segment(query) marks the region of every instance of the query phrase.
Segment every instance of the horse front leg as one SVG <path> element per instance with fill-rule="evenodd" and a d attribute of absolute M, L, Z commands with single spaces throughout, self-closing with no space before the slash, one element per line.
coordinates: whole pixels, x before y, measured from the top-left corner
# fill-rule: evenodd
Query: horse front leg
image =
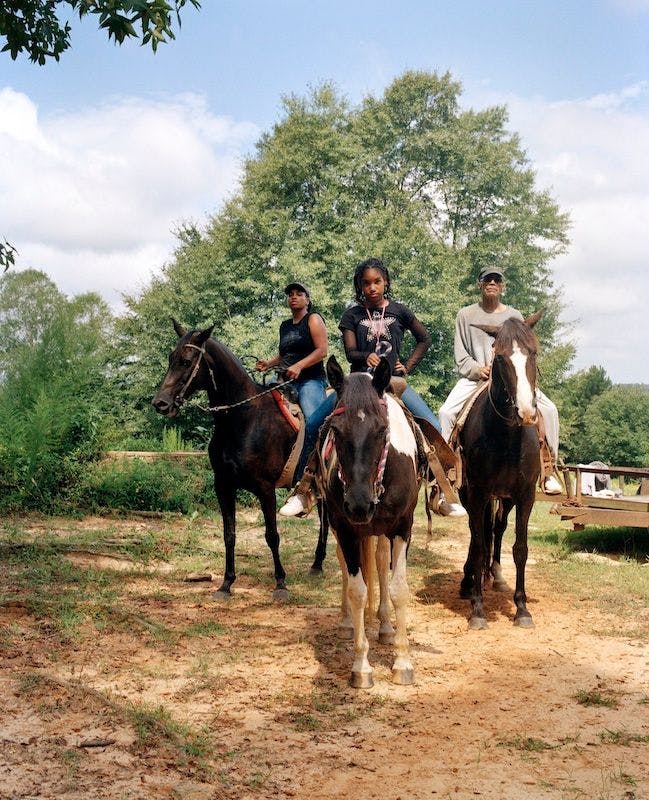
<path fill-rule="evenodd" d="M 516 568 L 516 586 L 514 596 L 514 601 L 517 609 L 514 620 L 515 626 L 530 628 L 534 627 L 534 623 L 526 605 L 527 600 L 525 589 L 525 571 L 528 554 L 528 523 L 534 501 L 534 495 L 516 502 L 516 536 L 513 548 L 513 556 Z"/>
<path fill-rule="evenodd" d="M 280 537 L 277 529 L 276 512 L 276 499 L 274 486 L 259 490 L 258 496 L 260 501 L 265 523 L 265 540 L 271 551 L 274 565 L 274 575 L 276 583 L 272 596 L 274 601 L 286 601 L 290 598 L 286 585 L 286 574 L 280 560 L 279 549 Z"/>
<path fill-rule="evenodd" d="M 409 587 L 407 582 L 406 571 L 407 542 L 398 535 L 392 540 L 392 573 L 390 583 L 390 595 L 395 609 L 396 623 L 395 649 L 396 655 L 392 670 L 393 682 L 400 685 L 409 685 L 414 683 L 414 671 L 409 652 L 409 644 L 407 634 L 407 611 L 409 600 Z"/>
<path fill-rule="evenodd" d="M 354 631 L 354 657 L 350 679 L 350 685 L 354 688 L 371 688 L 373 684 L 373 671 L 367 658 L 369 643 L 365 632 L 364 615 L 368 592 L 359 564 L 356 568 L 355 574 L 347 567 L 349 575 L 347 592 L 352 616 Z"/>
<path fill-rule="evenodd" d="M 377 614 L 379 621 L 379 634 L 378 639 L 381 644 L 393 644 L 395 632 L 390 620 L 390 608 L 389 601 L 390 593 L 389 586 L 390 578 L 389 574 L 390 566 L 390 551 L 391 547 L 390 540 L 385 536 L 379 536 L 376 549 L 376 564 L 378 576 L 380 596 Z"/>
<path fill-rule="evenodd" d="M 225 553 L 225 566 L 223 583 L 213 596 L 217 600 L 226 600 L 231 598 L 232 594 L 231 587 L 236 579 L 235 566 L 236 520 L 236 488 L 229 484 L 221 484 L 215 479 L 214 486 L 222 516 Z"/>

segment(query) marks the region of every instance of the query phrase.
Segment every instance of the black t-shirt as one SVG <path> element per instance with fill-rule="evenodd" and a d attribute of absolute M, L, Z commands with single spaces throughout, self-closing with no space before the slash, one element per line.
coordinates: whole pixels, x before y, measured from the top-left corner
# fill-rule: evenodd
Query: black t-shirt
<path fill-rule="evenodd" d="M 283 321 L 280 325 L 280 331 L 279 352 L 281 359 L 278 370 L 282 376 L 286 369 L 312 353 L 315 349 L 308 322 L 312 312 L 308 312 L 296 325 L 291 318 Z M 325 380 L 325 374 L 323 362 L 321 361 L 302 370 L 300 374 L 299 380 L 316 379 Z"/>
<path fill-rule="evenodd" d="M 339 324 L 340 331 L 350 330 L 356 334 L 357 350 L 351 357 L 351 372 L 367 371 L 367 356 L 374 351 L 387 357 L 394 375 L 396 363 L 400 356 L 400 351 L 405 330 L 411 330 L 416 315 L 401 302 L 389 301 L 385 308 L 368 311 L 364 305 L 355 303 L 345 310 Z M 379 342 L 379 350 L 376 349 L 377 337 Z M 392 348 L 387 352 L 389 344 Z"/>

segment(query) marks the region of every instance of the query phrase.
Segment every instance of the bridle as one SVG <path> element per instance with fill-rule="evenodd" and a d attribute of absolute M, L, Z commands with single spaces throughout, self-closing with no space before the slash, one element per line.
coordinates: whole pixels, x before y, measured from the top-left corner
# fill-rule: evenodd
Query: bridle
<path fill-rule="evenodd" d="M 390 430 L 389 419 L 385 432 L 385 439 L 383 448 L 377 464 L 376 474 L 373 484 L 373 489 L 372 504 L 376 506 L 379 502 L 385 491 L 385 487 L 383 481 L 390 443 Z M 342 485 L 344 494 L 347 492 L 347 482 L 345 478 L 340 459 L 338 458 L 337 474 Z M 344 414 L 347 410 L 345 406 L 339 405 L 332 412 L 331 417 Z M 387 401 L 383 398 L 379 398 L 379 403 L 385 407 L 387 413 Z M 335 447 L 335 430 L 333 433 L 331 447 Z"/>
<path fill-rule="evenodd" d="M 203 411 L 212 413 L 226 411 L 249 403 L 286 385 L 292 383 L 295 379 L 290 379 L 274 385 L 253 395 L 235 403 L 205 407 L 197 404 L 198 408 Z M 205 356 L 205 345 L 199 346 L 189 343 L 183 346 L 200 351 L 189 377 L 174 400 L 174 404 L 178 409 L 186 402 L 185 395 L 197 374 L 200 367 L 201 363 Z M 205 364 L 209 373 L 214 390 L 218 391 L 213 371 L 206 358 Z"/>

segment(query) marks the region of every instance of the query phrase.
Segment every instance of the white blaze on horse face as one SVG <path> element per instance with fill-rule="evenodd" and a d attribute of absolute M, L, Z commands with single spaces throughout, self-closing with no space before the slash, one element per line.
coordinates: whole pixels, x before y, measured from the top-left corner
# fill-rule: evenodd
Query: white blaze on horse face
<path fill-rule="evenodd" d="M 410 457 L 413 461 L 413 465 L 416 470 L 417 456 L 417 444 L 413 433 L 402 409 L 395 399 L 395 398 L 388 394 L 384 394 L 387 405 L 390 430 L 390 443 L 397 451 Z"/>
<path fill-rule="evenodd" d="M 517 342 L 513 341 L 513 353 L 510 358 L 515 370 L 517 380 L 516 393 L 516 405 L 518 414 L 526 423 L 531 424 L 536 419 L 536 409 L 534 403 L 534 392 L 527 375 L 526 369 L 527 355 L 520 348 Z"/>

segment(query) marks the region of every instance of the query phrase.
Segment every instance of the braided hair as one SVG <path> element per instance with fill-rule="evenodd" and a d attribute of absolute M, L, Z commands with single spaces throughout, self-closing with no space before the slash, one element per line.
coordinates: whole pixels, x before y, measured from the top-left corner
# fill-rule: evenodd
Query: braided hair
<path fill-rule="evenodd" d="M 382 274 L 386 284 L 384 296 L 388 300 L 390 296 L 390 278 L 388 270 L 381 259 L 372 257 L 359 263 L 356 268 L 354 273 L 353 282 L 355 293 L 355 298 L 360 304 L 364 303 L 364 299 L 362 287 L 362 279 L 364 272 L 368 269 L 376 269 Z"/>

